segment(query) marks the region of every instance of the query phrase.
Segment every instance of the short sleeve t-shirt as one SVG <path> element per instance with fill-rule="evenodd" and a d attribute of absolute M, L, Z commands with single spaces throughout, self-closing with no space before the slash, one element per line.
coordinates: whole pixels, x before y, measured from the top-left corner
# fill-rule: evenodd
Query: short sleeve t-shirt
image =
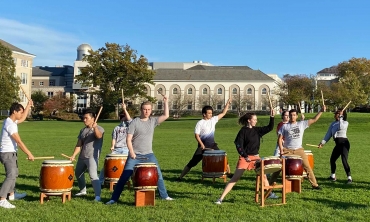
<path fill-rule="evenodd" d="M 278 134 L 283 136 L 284 140 L 284 147 L 295 150 L 295 149 L 302 148 L 302 142 L 303 138 L 304 130 L 310 126 L 308 126 L 308 122 L 306 119 L 305 121 L 301 121 L 291 124 L 293 123 L 287 123 L 282 126 L 279 131 Z"/>
<path fill-rule="evenodd" d="M 17 143 L 12 139 L 11 135 L 15 134 L 13 133 L 18 133 L 18 130 L 17 121 L 14 122 L 13 120 L 8 117 L 5 121 L 4 119 L 3 126 L 1 132 L 1 139 L 0 152 L 17 152 Z"/>
<path fill-rule="evenodd" d="M 212 147 L 215 142 L 214 138 L 215 134 L 215 125 L 217 124 L 218 120 L 218 116 L 213 116 L 211 119 L 207 120 L 203 119 L 197 122 L 196 126 L 195 127 L 195 134 L 198 134 L 205 147 Z"/>
<path fill-rule="evenodd" d="M 116 141 L 115 146 L 117 148 L 127 147 L 126 139 L 127 135 L 128 129 L 129 126 L 132 121 L 132 119 L 128 121 L 124 121 L 119 125 L 115 127 L 112 133 L 112 139 L 114 139 Z"/>
<path fill-rule="evenodd" d="M 132 139 L 132 143 L 133 149 L 135 154 L 141 154 L 145 155 L 146 154 L 153 153 L 152 146 L 154 132 L 154 128 L 159 125 L 158 122 L 158 117 L 148 117 L 150 118 L 146 121 L 142 121 L 140 118 L 136 118 L 132 121 L 128 130 L 128 134 L 132 134 L 133 135 Z"/>
<path fill-rule="evenodd" d="M 80 159 L 99 158 L 100 155 L 103 142 L 103 137 L 99 139 L 95 137 L 95 133 L 94 133 L 93 129 L 86 127 L 82 129 L 81 129 L 80 133 L 78 137 L 82 142 L 81 152 L 79 156 Z M 97 126 L 100 132 L 104 135 L 104 130 L 101 126 Z"/>

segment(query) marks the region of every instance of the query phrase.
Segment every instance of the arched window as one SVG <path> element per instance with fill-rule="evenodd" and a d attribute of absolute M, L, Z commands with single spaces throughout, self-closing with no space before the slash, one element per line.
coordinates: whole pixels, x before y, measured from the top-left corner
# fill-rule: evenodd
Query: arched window
<path fill-rule="evenodd" d="M 178 94 L 178 89 L 177 88 L 173 88 L 173 92 L 171 93 L 175 94 Z"/>
<path fill-rule="evenodd" d="M 192 88 L 188 88 L 187 93 L 187 94 L 191 95 L 193 91 Z"/>
<path fill-rule="evenodd" d="M 157 93 L 159 94 L 163 94 L 163 89 L 162 88 L 158 88 Z"/>
<path fill-rule="evenodd" d="M 218 95 L 222 95 L 222 88 L 218 88 L 217 93 Z"/>
<path fill-rule="evenodd" d="M 202 93 L 204 95 L 208 94 L 208 92 L 207 88 L 203 88 Z"/>
<path fill-rule="evenodd" d="M 267 89 L 265 88 L 263 88 L 261 92 L 262 95 L 266 95 L 267 93 Z"/>
<path fill-rule="evenodd" d="M 237 95 L 237 88 L 233 88 L 232 90 L 232 94 L 235 95 Z"/>
<path fill-rule="evenodd" d="M 252 95 L 252 90 L 253 89 L 249 88 L 247 90 L 247 95 Z"/>

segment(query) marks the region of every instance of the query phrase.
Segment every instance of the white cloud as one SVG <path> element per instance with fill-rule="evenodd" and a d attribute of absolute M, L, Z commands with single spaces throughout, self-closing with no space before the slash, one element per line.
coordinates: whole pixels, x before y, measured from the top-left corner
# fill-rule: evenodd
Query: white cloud
<path fill-rule="evenodd" d="M 9 43 L 28 52 L 28 53 L 36 55 L 34 62 L 34 66 L 38 65 L 43 66 L 68 65 L 72 65 L 77 55 L 77 47 L 83 42 L 76 36 L 72 33 L 65 33 L 53 30 L 52 28 L 44 27 L 40 25 L 32 25 L 13 20 L 2 18 L 0 18 L 0 38 Z"/>

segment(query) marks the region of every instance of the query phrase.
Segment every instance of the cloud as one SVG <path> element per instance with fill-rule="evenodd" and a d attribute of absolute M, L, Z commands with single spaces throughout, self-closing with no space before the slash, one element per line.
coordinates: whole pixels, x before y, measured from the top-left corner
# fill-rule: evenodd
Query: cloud
<path fill-rule="evenodd" d="M 20 22 L 15 20 L 6 19 L 0 17 L 0 37 L 5 41 L 32 54 L 37 55 L 34 59 L 34 65 L 44 66 L 67 65 L 72 65 L 77 55 L 77 48 L 82 42 L 78 37 L 71 33 L 56 31 L 51 28 L 40 26 L 42 25 L 33 25 Z"/>

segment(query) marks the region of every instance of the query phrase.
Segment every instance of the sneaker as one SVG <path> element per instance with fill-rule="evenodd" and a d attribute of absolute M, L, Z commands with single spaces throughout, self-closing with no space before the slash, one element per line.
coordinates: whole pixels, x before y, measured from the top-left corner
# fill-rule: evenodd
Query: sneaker
<path fill-rule="evenodd" d="M 74 195 L 76 196 L 78 197 L 79 196 L 85 196 L 88 194 L 85 192 L 79 192 Z"/>
<path fill-rule="evenodd" d="M 100 196 L 96 196 L 94 200 L 96 202 L 100 202 L 101 200 Z"/>
<path fill-rule="evenodd" d="M 235 175 L 230 173 L 226 175 L 228 176 L 227 177 L 231 179 L 231 178 Z"/>
<path fill-rule="evenodd" d="M 163 200 L 171 201 L 174 200 L 174 199 L 168 196 L 168 197 Z"/>
<path fill-rule="evenodd" d="M 111 205 L 116 203 L 116 201 L 112 200 L 109 201 L 105 204 L 107 205 Z"/>
<path fill-rule="evenodd" d="M 323 189 L 319 186 L 315 186 L 317 187 L 312 187 L 313 190 L 321 190 Z"/>
<path fill-rule="evenodd" d="M 9 196 L 9 198 L 7 199 L 12 200 L 18 200 L 23 198 L 27 196 L 27 194 L 25 193 L 14 193 L 14 195 Z"/>
<path fill-rule="evenodd" d="M 214 203 L 220 205 L 222 204 L 222 200 L 220 199 L 219 199 Z"/>
<path fill-rule="evenodd" d="M 335 176 L 334 178 L 330 176 L 327 178 L 327 179 L 334 182 L 336 181 L 336 180 Z"/>
<path fill-rule="evenodd" d="M 6 200 L 1 200 L 0 203 L 0 207 L 11 209 L 11 208 L 15 208 L 15 206 L 10 203 Z"/>
<path fill-rule="evenodd" d="M 274 193 L 272 191 L 268 197 L 270 199 L 278 199 L 279 197 Z"/>
<path fill-rule="evenodd" d="M 348 179 L 347 182 L 347 184 L 352 184 L 353 180 L 352 182 L 352 179 Z"/>

